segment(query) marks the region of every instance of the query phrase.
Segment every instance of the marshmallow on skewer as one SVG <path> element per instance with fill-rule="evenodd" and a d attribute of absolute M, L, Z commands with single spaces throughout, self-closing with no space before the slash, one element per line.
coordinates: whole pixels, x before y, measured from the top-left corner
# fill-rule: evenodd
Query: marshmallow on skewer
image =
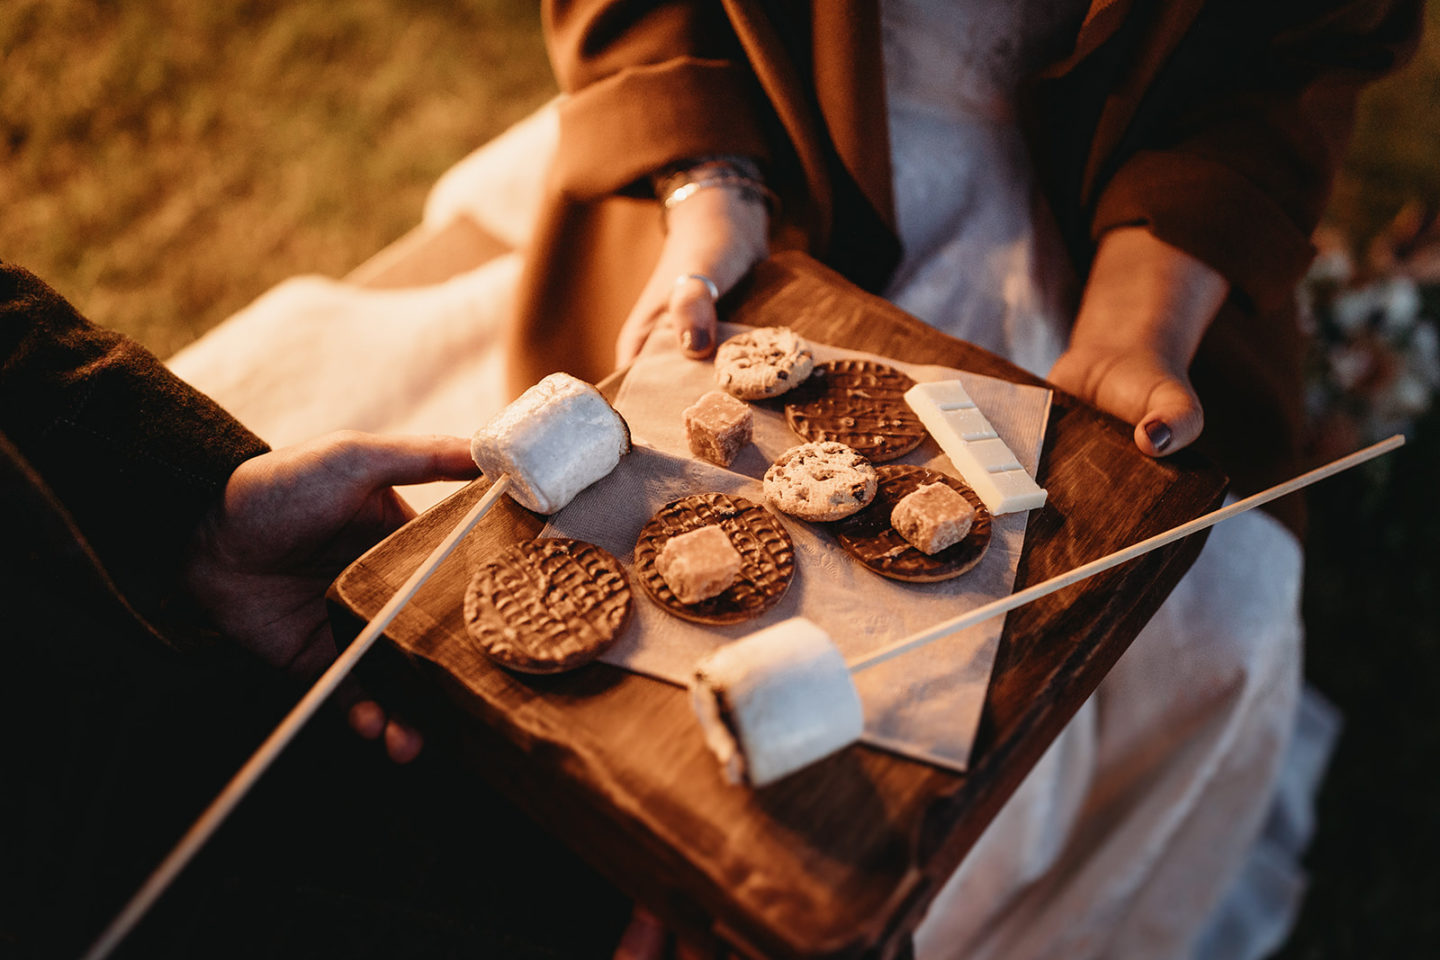
<path fill-rule="evenodd" d="M 527 508 L 549 514 L 568 504 L 581 490 L 610 473 L 631 447 L 627 424 L 594 387 L 567 374 L 550 374 L 506 407 L 475 434 L 471 443 L 471 454 L 492 485 L 414 571 L 280 723 L 92 945 L 84 960 L 103 960 L 122 941 L 372 645 L 439 566 L 506 492 Z"/>
<path fill-rule="evenodd" d="M 581 490 L 610 473 L 630 447 L 629 427 L 594 386 L 567 374 L 554 372 L 535 384 L 476 431 L 471 440 L 471 456 L 485 474 L 495 480 L 502 474 L 510 476 L 510 496 L 524 506 L 539 513 L 552 514 L 568 504 Z"/>
<path fill-rule="evenodd" d="M 729 782 L 760 786 L 788 775 L 858 740 L 864 730 L 863 710 L 845 660 L 823 629 L 803 618 L 791 618 L 719 648 L 698 664 L 689 690 L 708 745 L 716 755 Z"/>
<path fill-rule="evenodd" d="M 1351 468 L 1401 446 L 1405 437 L 1397 435 L 1054 577 L 961 614 L 846 663 L 823 629 L 800 617 L 788 620 L 715 650 L 698 665 L 690 692 L 707 741 L 732 783 L 746 778 L 756 786 L 793 773 L 860 738 L 863 726 L 863 713 L 851 675 L 1054 593 L 1066 587 Z"/>

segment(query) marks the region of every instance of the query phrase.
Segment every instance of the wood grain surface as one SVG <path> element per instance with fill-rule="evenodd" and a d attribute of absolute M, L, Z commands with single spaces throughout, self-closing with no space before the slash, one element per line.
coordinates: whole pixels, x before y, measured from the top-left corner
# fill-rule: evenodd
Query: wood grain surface
<path fill-rule="evenodd" d="M 597 663 L 567 676 L 536 678 L 506 673 L 473 649 L 464 634 L 461 607 L 469 572 L 506 545 L 539 532 L 544 520 L 506 499 L 498 505 L 401 614 L 363 665 L 366 680 L 431 711 L 488 778 L 614 881 L 687 936 L 714 938 L 742 954 L 760 957 L 891 957 L 903 952 L 927 906 L 1006 799 L 1168 594 L 1200 549 L 1201 537 L 1180 542 L 1008 614 L 970 773 L 960 775 L 859 745 L 758 791 L 724 783 L 681 689 Z M 1157 462 L 1138 453 L 1129 427 L 1057 390 L 1039 471 L 1050 501 L 1031 515 L 1016 586 L 1031 585 L 1213 509 L 1222 499 L 1226 480 L 1217 469 L 1187 452 Z M 724 318 L 752 325 L 788 325 L 817 340 L 913 362 L 942 364 L 1025 383 L 1041 382 L 999 358 L 937 332 L 799 254 L 781 254 L 763 263 L 720 304 Z M 348 568 L 330 590 L 337 636 L 352 636 L 484 490 L 481 479 L 415 520 Z M 617 377 L 601 386 L 613 396 Z"/>

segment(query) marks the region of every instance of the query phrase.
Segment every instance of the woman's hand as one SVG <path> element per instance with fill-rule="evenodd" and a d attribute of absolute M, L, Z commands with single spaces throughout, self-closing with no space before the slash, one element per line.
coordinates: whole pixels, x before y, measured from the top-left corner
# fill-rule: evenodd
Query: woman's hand
<path fill-rule="evenodd" d="M 1187 373 L 1203 335 L 1228 293 L 1228 282 L 1207 265 L 1157 239 L 1142 228 L 1122 228 L 1106 234 L 1100 245 L 1067 350 L 1050 370 L 1049 379 L 1058 386 L 1133 425 L 1136 445 L 1150 457 L 1173 453 L 1196 440 L 1203 429 L 1203 412 Z"/>
<path fill-rule="evenodd" d="M 621 369 L 635 359 L 652 332 L 665 327 L 688 357 L 701 358 L 711 355 L 716 343 L 717 313 L 708 285 L 690 275 L 707 276 L 715 285 L 717 295 L 722 296 L 768 253 L 769 216 L 764 201 L 749 189 L 725 185 L 699 189 L 668 212 L 668 234 L 657 266 L 621 330 L 616 343 L 616 366 Z"/>
<path fill-rule="evenodd" d="M 344 432 L 258 456 L 241 464 L 230 477 L 222 497 L 196 531 L 188 554 L 184 580 L 192 595 L 219 630 L 275 667 L 307 680 L 319 674 L 337 655 L 324 601 L 329 583 L 355 558 L 414 515 L 391 485 L 471 478 L 478 472 L 463 438 L 381 436 Z M 349 708 L 350 725 L 366 739 L 384 738 L 388 754 L 399 763 L 413 758 L 422 746 L 419 733 L 391 718 L 374 701 L 362 700 Z"/>

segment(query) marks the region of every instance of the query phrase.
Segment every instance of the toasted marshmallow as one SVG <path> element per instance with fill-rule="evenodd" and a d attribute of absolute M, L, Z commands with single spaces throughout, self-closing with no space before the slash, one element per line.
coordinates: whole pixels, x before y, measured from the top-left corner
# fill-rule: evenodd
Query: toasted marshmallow
<path fill-rule="evenodd" d="M 780 779 L 856 741 L 863 734 L 863 709 L 844 659 L 825 631 L 805 618 L 791 618 L 719 648 L 698 664 L 690 686 L 691 698 L 708 744 L 731 783 L 746 782 L 758 786 Z"/>

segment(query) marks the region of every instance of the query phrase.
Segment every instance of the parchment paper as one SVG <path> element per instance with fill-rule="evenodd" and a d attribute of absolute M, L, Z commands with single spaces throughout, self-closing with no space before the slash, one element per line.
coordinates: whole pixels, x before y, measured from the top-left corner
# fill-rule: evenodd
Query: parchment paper
<path fill-rule="evenodd" d="M 960 578 L 936 584 L 899 583 L 871 573 L 849 557 L 823 524 L 811 524 L 777 512 L 796 545 L 797 577 L 780 604 L 760 618 L 730 627 L 710 627 L 679 620 L 655 606 L 632 576 L 636 612 L 625 634 L 604 658 L 609 663 L 683 686 L 699 658 L 719 645 L 792 616 L 805 616 L 827 630 L 848 659 L 1012 592 L 1027 516 L 1022 513 L 995 518 L 990 548 L 979 566 Z M 578 538 L 603 546 L 631 568 L 639 529 L 667 502 L 690 494 L 715 491 L 741 495 L 765 505 L 760 479 L 778 454 L 802 441 L 784 423 L 783 399 L 755 404 L 755 442 L 726 470 L 690 457 L 680 413 L 714 385 L 712 363 L 688 360 L 672 348 L 648 349 L 627 375 L 615 404 L 630 425 L 636 448 L 612 474 L 585 491 L 550 521 L 540 535 Z M 966 769 L 1004 619 L 997 618 L 860 673 L 855 677 L 866 713 L 865 742 L 956 770 Z M 1050 391 L 937 366 L 911 365 L 815 343 L 816 362 L 847 357 L 878 358 L 922 382 L 959 377 L 1001 437 L 1033 476 L 1039 459 L 1050 402 Z M 948 460 L 930 442 L 897 462 L 922 464 L 958 476 Z M 721 340 L 748 328 L 722 324 Z"/>

